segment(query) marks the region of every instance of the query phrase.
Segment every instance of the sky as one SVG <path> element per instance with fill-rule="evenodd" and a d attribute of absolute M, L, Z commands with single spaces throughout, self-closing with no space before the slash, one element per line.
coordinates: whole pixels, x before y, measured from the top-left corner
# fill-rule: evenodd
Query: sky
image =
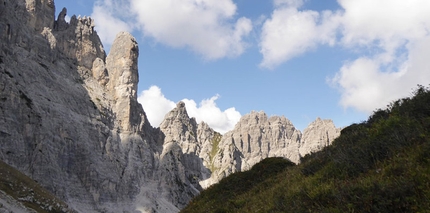
<path fill-rule="evenodd" d="M 177 102 L 184 101 L 189 115 L 207 123 L 214 129 L 222 133 L 233 129 L 240 117 L 253 111 L 263 111 L 269 116 L 285 116 L 302 132 L 317 117 L 333 120 L 337 127 L 343 127 L 366 120 L 371 113 L 377 109 L 386 107 L 392 101 L 411 95 L 418 84 L 428 86 L 430 81 L 430 1 L 424 0 L 212 0 L 55 0 L 57 15 L 64 6 L 68 11 L 67 18 L 73 15 L 90 16 L 95 20 L 95 28 L 107 52 L 119 31 L 128 31 L 137 39 L 139 46 L 139 71 L 138 98 L 153 126 L 158 126 L 166 113 L 175 107 Z"/>

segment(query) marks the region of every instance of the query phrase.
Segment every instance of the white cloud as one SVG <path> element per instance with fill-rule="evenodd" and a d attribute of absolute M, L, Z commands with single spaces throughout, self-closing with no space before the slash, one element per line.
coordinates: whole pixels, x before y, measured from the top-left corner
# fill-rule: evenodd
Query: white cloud
<path fill-rule="evenodd" d="M 397 0 L 359 0 L 339 0 L 340 11 L 319 11 L 299 10 L 304 1 L 296 0 L 274 0 L 275 9 L 271 16 L 263 25 L 260 43 L 260 51 L 264 57 L 260 65 L 266 68 L 273 68 L 291 59 L 314 49 L 323 44 L 340 47 L 360 55 L 343 64 L 338 73 L 328 81 L 340 90 L 341 95 L 340 104 L 346 108 L 351 107 L 369 113 L 377 108 L 384 107 L 391 101 L 409 95 L 412 89 L 418 84 L 427 85 L 430 81 L 430 61 L 426 58 L 430 53 L 430 1 L 414 0 L 409 1 Z"/>
<path fill-rule="evenodd" d="M 216 105 L 216 101 L 219 97 L 219 94 L 209 99 L 202 100 L 198 105 L 194 100 L 186 99 L 181 100 L 185 103 L 188 114 L 191 117 L 195 117 L 198 123 L 203 121 L 216 131 L 223 133 L 233 129 L 235 124 L 240 120 L 241 114 L 233 107 L 223 111 Z M 172 101 L 167 99 L 162 93 L 160 88 L 156 86 L 151 86 L 148 90 L 144 90 L 137 99 L 142 105 L 150 122 L 154 126 L 158 126 L 163 120 L 165 115 L 177 105 Z"/>
<path fill-rule="evenodd" d="M 104 42 L 111 43 L 119 30 L 136 30 L 162 44 L 177 48 L 187 48 L 209 60 L 219 59 L 219 58 L 240 56 L 245 50 L 248 44 L 243 40 L 252 31 L 252 24 L 250 20 L 244 17 L 238 18 L 235 17 L 237 8 L 232 0 L 124 0 L 119 3 L 111 0 L 99 0 L 95 5 L 93 13 L 93 17 L 97 20 L 104 20 L 98 24 L 98 30 Z"/>
<path fill-rule="evenodd" d="M 342 36 L 340 44 L 357 51 L 366 50 L 370 53 L 344 65 L 331 81 L 336 85 L 341 93 L 341 105 L 345 107 L 352 107 L 362 111 L 370 113 L 377 108 L 382 108 L 392 101 L 411 94 L 411 89 L 415 88 L 417 84 L 427 85 L 430 81 L 430 61 L 426 58 L 430 53 L 430 21 L 428 14 L 430 14 L 430 2 L 426 1 L 383 0 L 379 1 L 365 0 L 360 1 L 342 0 L 338 1 L 344 9 L 344 13 L 342 17 Z"/>
<path fill-rule="evenodd" d="M 299 11 L 297 7 L 301 5 L 302 1 L 279 0 L 274 2 L 277 7 L 272 14 L 271 18 L 265 21 L 262 29 L 260 45 L 260 51 L 263 56 L 263 60 L 259 66 L 271 69 L 292 58 L 302 54 L 314 48 L 319 44 L 328 44 L 333 45 L 336 39 L 335 35 L 338 24 L 338 15 L 327 11 L 321 14 L 315 11 Z"/>
<path fill-rule="evenodd" d="M 405 97 L 411 95 L 411 89 L 416 88 L 417 84 L 426 85 L 430 84 L 430 62 L 427 60 L 430 53 L 430 35 L 416 41 L 411 41 L 407 48 L 407 58 L 397 57 L 388 63 L 385 57 L 374 56 L 373 58 L 360 58 L 350 63 L 345 64 L 331 81 L 338 87 L 341 93 L 341 105 L 345 107 L 352 107 L 364 112 L 370 113 L 378 108 L 383 108 L 389 103 L 399 98 Z"/>
<path fill-rule="evenodd" d="M 131 32 L 133 29 L 132 25 L 126 22 L 115 16 L 120 9 L 117 5 L 112 3 L 111 0 L 104 1 L 97 1 L 94 6 L 91 16 L 95 21 L 95 28 L 101 40 L 105 47 L 109 47 L 113 42 L 116 36 L 119 32 L 124 31 Z"/>
<path fill-rule="evenodd" d="M 183 100 L 186 106 L 188 113 L 190 117 L 195 117 L 198 123 L 203 121 L 216 131 L 217 131 L 223 134 L 228 131 L 233 129 L 235 125 L 240 119 L 241 115 L 234 107 L 226 109 L 227 110 L 222 111 L 218 107 L 215 102 L 219 98 L 219 94 L 208 99 L 202 100 L 198 106 L 194 100 L 185 99 Z"/>
<path fill-rule="evenodd" d="M 365 58 L 360 58 L 352 62 L 345 64 L 332 80 L 335 84 L 339 86 L 342 92 L 340 104 L 345 107 L 353 107 L 361 111 L 368 112 L 372 112 L 377 107 L 389 102 L 395 98 L 395 96 L 399 94 L 395 91 L 399 84 L 401 77 L 402 76 L 395 72 L 388 73 L 380 72 L 381 64 L 376 60 Z"/>
<path fill-rule="evenodd" d="M 202 55 L 207 59 L 216 59 L 228 56 L 237 56 L 243 53 L 246 45 L 242 37 L 246 37 L 252 29 L 252 25 L 250 20 L 243 17 L 232 23 L 236 10 L 236 6 L 232 0 L 166 0 L 162 1 L 156 0 L 148 0 L 144 1 L 138 0 L 131 0 L 132 7 L 134 12 L 138 17 L 138 21 L 143 30 L 144 35 L 152 37 L 159 42 L 174 47 L 186 47 L 197 53 Z"/>
<path fill-rule="evenodd" d="M 414 0 L 407 1 L 399 0 L 378 0 L 380 1 L 366 0 L 357 1 L 351 0 L 339 0 L 339 3 L 344 10 L 342 20 L 343 34 L 342 43 L 349 45 L 360 45 L 371 46 L 375 45 L 387 51 L 396 49 L 406 41 L 420 38 L 428 34 L 428 28 L 430 21 L 429 17 L 430 9 L 430 1 Z"/>
<path fill-rule="evenodd" d="M 147 90 L 142 91 L 138 98 L 138 102 L 141 103 L 149 121 L 153 126 L 158 127 L 163 120 L 165 115 L 171 110 L 177 106 L 173 101 L 166 99 L 162 93 L 160 88 L 156 86 L 152 86 Z"/>

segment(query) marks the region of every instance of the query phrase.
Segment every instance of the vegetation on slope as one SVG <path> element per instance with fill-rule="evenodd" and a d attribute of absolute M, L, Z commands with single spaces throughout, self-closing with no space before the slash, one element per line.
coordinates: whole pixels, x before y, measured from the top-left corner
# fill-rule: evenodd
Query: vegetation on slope
<path fill-rule="evenodd" d="M 268 169 L 280 167 L 271 164 L 270 159 L 266 160 L 250 171 L 231 175 L 217 184 L 204 191 L 189 204 L 182 212 L 428 212 L 430 207 L 430 89 L 419 86 L 412 98 L 405 98 L 394 102 L 385 110 L 378 110 L 366 121 L 359 124 L 354 124 L 342 130 L 341 136 L 333 142 L 332 146 L 327 147 L 321 151 L 305 156 L 299 165 L 282 167 L 281 171 L 271 173 Z"/>
<path fill-rule="evenodd" d="M 209 152 L 210 162 L 210 168 L 209 168 L 211 172 L 213 172 L 218 169 L 214 166 L 214 158 L 217 153 L 219 150 L 219 144 L 221 140 L 222 136 L 220 133 L 216 132 L 215 133 L 212 142 L 212 148 L 210 154 Z"/>
<path fill-rule="evenodd" d="M 32 209 L 40 213 L 49 213 L 72 212 L 76 212 L 69 209 L 67 205 L 62 201 L 57 198 L 41 186 L 36 182 L 30 178 L 2 161 L 0 161 L 0 190 L 13 198 L 17 201 L 21 203 L 29 209 Z"/>

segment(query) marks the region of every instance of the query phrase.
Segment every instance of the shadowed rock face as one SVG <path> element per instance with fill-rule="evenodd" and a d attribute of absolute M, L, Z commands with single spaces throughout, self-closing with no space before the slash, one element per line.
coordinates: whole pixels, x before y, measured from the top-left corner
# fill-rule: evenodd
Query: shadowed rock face
<path fill-rule="evenodd" d="M 53 0 L 0 0 L 0 159 L 28 175 L 80 212 L 134 212 L 138 211 L 155 212 L 177 212 L 205 187 L 233 172 L 246 170 L 263 158 L 274 156 L 284 156 L 298 163 L 299 156 L 327 145 L 338 133 L 330 123 L 318 122 L 303 135 L 284 117 L 268 117 L 263 113 L 254 112 L 243 117 L 233 130 L 222 137 L 204 122 L 197 124 L 194 118 L 189 118 L 184 103 L 179 102 L 176 108 L 167 114 L 159 129 L 151 127 L 141 106 L 137 101 L 138 65 L 138 43 L 129 33 L 119 32 L 107 56 L 94 27 L 94 19 L 73 16 L 68 24 L 65 20 L 67 10 L 63 9 L 55 21 L 55 5 Z"/>
<path fill-rule="evenodd" d="M 138 208 L 163 212 L 176 212 L 196 193 L 193 189 L 189 196 L 181 196 L 180 200 L 172 195 L 181 190 L 185 193 L 189 192 L 189 181 L 185 178 L 170 181 L 171 187 L 164 187 L 166 176 L 177 178 L 189 170 L 186 164 L 168 164 L 164 162 L 179 162 L 183 157 L 181 150 L 171 146 L 163 147 L 164 133 L 151 127 L 141 106 L 137 101 L 137 89 L 138 73 L 137 68 L 138 46 L 135 39 L 129 33 L 119 33 L 107 57 L 99 38 L 94 30 L 94 21 L 89 18 L 77 18 L 73 15 L 69 24 L 63 19 L 67 12 L 64 8 L 54 21 L 54 1 L 31 0 L 18 0 L 14 1 L 0 0 L 0 158 L 37 181 L 77 210 L 81 212 L 111 212 L 134 211 Z M 172 172 L 165 174 L 166 167 Z"/>

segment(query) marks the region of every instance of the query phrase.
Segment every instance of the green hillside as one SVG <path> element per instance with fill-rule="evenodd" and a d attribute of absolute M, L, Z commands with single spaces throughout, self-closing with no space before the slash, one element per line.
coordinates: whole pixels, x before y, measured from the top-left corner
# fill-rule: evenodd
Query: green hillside
<path fill-rule="evenodd" d="M 420 85 L 411 98 L 405 98 L 394 102 L 385 110 L 377 110 L 368 120 L 358 124 L 354 124 L 342 130 L 341 136 L 333 142 L 332 146 L 327 147 L 321 151 L 304 157 L 300 165 L 294 165 L 283 159 L 267 159 L 256 165 L 249 171 L 231 175 L 204 191 L 181 212 L 331 212 L 430 212 L 430 90 Z"/>

